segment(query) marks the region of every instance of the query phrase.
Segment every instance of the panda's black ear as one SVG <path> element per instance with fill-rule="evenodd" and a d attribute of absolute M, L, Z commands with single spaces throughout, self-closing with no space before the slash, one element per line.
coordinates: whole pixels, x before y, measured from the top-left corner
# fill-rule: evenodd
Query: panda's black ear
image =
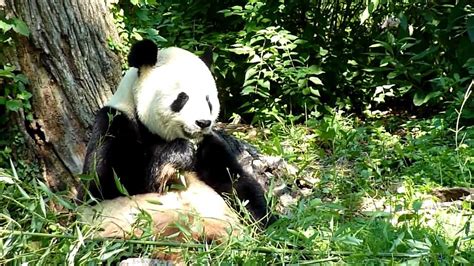
<path fill-rule="evenodd" d="M 129 67 L 139 68 L 143 66 L 152 66 L 156 64 L 157 60 L 158 47 L 153 41 L 146 39 L 139 41 L 132 45 L 130 52 L 128 56 L 128 61 Z"/>
<path fill-rule="evenodd" d="M 200 58 L 210 69 L 213 62 L 213 48 L 210 47 L 206 49 L 203 55 L 200 56 Z"/>

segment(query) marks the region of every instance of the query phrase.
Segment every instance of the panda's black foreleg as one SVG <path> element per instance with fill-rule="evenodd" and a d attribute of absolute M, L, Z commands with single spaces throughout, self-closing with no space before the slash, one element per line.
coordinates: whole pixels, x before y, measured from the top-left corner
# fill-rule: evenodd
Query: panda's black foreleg
<path fill-rule="evenodd" d="M 142 188 L 144 179 L 143 150 L 139 140 L 138 129 L 136 122 L 120 112 L 110 107 L 104 107 L 97 113 L 91 137 L 88 144 L 83 171 L 84 174 L 88 174 L 92 179 L 88 184 L 89 191 L 93 197 L 100 199 L 111 199 L 123 195 L 116 185 L 118 180 L 130 195 L 138 194 L 143 192 Z M 78 198 L 83 199 L 86 193 L 83 189 L 79 194 Z"/>
<path fill-rule="evenodd" d="M 148 165 L 147 172 L 147 190 L 150 192 L 163 192 L 164 187 L 169 179 L 175 177 L 177 171 L 189 171 L 193 170 L 195 153 L 194 150 L 193 145 L 190 141 L 182 139 L 177 139 L 169 142 L 160 141 L 150 146 L 149 156 L 151 157 L 147 161 L 152 162 Z"/>
<path fill-rule="evenodd" d="M 233 188 L 236 192 L 238 197 L 240 201 L 249 200 L 247 209 L 251 214 L 254 219 L 261 222 L 265 227 L 273 222 L 274 218 L 269 213 L 267 203 L 264 194 L 264 192 L 261 186 L 254 177 L 243 174 L 234 178 L 233 183 Z"/>
<path fill-rule="evenodd" d="M 265 198 L 263 189 L 254 177 L 245 171 L 242 166 L 238 161 L 236 152 L 232 152 L 231 148 L 223 138 L 214 132 L 213 134 L 205 136 L 197 150 L 196 163 L 196 170 L 198 174 L 203 181 L 221 194 L 226 193 L 232 194 L 235 190 L 236 195 L 241 202 L 248 201 L 246 207 L 256 221 L 258 221 L 265 226 L 273 222 L 274 218 L 271 218 Z"/>

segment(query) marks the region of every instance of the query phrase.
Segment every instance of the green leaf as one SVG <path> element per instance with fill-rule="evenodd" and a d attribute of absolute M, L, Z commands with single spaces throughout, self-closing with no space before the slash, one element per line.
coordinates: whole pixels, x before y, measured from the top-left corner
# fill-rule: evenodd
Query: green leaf
<path fill-rule="evenodd" d="M 13 25 L 10 24 L 5 22 L 6 21 L 0 20 L 0 28 L 4 33 L 8 31 L 13 28 Z"/>
<path fill-rule="evenodd" d="M 324 56 L 328 54 L 328 50 L 321 47 L 320 46 L 319 54 L 322 56 Z"/>
<path fill-rule="evenodd" d="M 122 252 L 128 248 L 123 247 L 125 248 L 114 249 L 111 251 L 105 253 L 100 256 L 100 259 L 103 261 L 107 260 L 120 253 L 121 252 Z"/>
<path fill-rule="evenodd" d="M 28 84 L 28 79 L 25 75 L 21 74 L 18 74 L 13 77 L 15 83 L 19 83 Z"/>
<path fill-rule="evenodd" d="M 318 90 L 311 88 L 310 87 L 310 92 L 314 95 L 320 97 L 320 95 L 319 90 Z"/>
<path fill-rule="evenodd" d="M 230 8 L 234 11 L 242 11 L 243 10 L 242 6 L 233 6 Z"/>
<path fill-rule="evenodd" d="M 382 47 L 391 54 L 393 54 L 393 50 L 390 44 L 386 42 L 381 41 L 377 41 L 377 43 L 370 45 L 369 48 L 373 48 Z"/>
<path fill-rule="evenodd" d="M 257 73 L 257 70 L 254 68 L 250 68 L 246 71 L 245 76 L 245 81 L 249 80 L 252 77 Z"/>
<path fill-rule="evenodd" d="M 14 19 L 14 28 L 13 26 L 14 31 L 24 36 L 28 36 L 29 35 L 29 31 L 28 27 L 24 21 L 18 19 Z"/>
<path fill-rule="evenodd" d="M 414 102 L 415 106 L 420 106 L 426 103 L 431 99 L 439 96 L 442 95 L 442 92 L 438 91 L 433 91 L 435 92 L 431 92 L 425 95 L 423 92 L 416 92 L 413 99 L 413 104 Z"/>
<path fill-rule="evenodd" d="M 353 66 L 357 66 L 359 64 L 354 60 L 348 60 L 347 62 L 348 64 Z"/>
<path fill-rule="evenodd" d="M 429 250 L 431 245 L 417 240 L 409 239 L 405 242 L 409 245 L 408 246 L 414 249 L 425 251 L 425 250 Z"/>
<path fill-rule="evenodd" d="M 364 241 L 353 236 L 344 236 L 338 240 L 345 244 L 356 246 L 358 246 L 362 244 L 363 242 Z"/>
<path fill-rule="evenodd" d="M 392 79 L 397 78 L 395 77 L 399 76 L 400 73 L 396 72 L 398 71 L 394 71 L 389 73 L 388 72 L 387 77 L 389 80 Z"/>
<path fill-rule="evenodd" d="M 392 246 L 389 251 L 390 252 L 394 252 L 397 246 L 399 246 L 402 242 L 405 236 L 405 232 L 401 232 L 398 236 L 397 239 L 394 240 L 392 244 Z"/>
<path fill-rule="evenodd" d="M 268 81 L 258 80 L 258 82 L 257 83 L 262 87 L 268 90 L 270 90 L 270 82 Z"/>
<path fill-rule="evenodd" d="M 21 106 L 21 102 L 18 100 L 8 100 L 6 103 L 6 105 L 7 109 L 11 111 L 15 111 L 15 112 L 19 110 Z"/>
<path fill-rule="evenodd" d="M 160 200 L 156 199 L 150 199 L 146 200 L 148 203 L 156 205 L 163 205 L 163 204 Z"/>
<path fill-rule="evenodd" d="M 46 205 L 44 200 L 43 197 L 37 197 L 39 198 L 39 202 L 40 208 L 44 217 L 46 217 L 47 214 L 46 209 Z"/>
<path fill-rule="evenodd" d="M 255 54 L 251 60 L 250 59 L 249 63 L 259 63 L 261 60 L 260 56 L 256 54 Z"/>
<path fill-rule="evenodd" d="M 246 86 L 246 88 L 245 86 L 241 92 L 242 95 L 248 95 L 255 92 L 255 88 L 252 86 Z"/>
<path fill-rule="evenodd" d="M 15 76 L 12 71 L 15 69 L 6 68 L 4 69 L 0 69 L 0 77 L 11 78 L 13 78 Z"/>
<path fill-rule="evenodd" d="M 244 84 L 241 86 L 246 87 L 255 83 L 256 83 L 257 80 L 255 79 L 248 79 L 250 80 L 245 80 Z"/>
<path fill-rule="evenodd" d="M 120 179 L 115 172 L 114 170 L 114 178 L 115 184 L 120 193 L 124 195 L 129 196 L 129 194 L 125 187 L 121 182 Z"/>
<path fill-rule="evenodd" d="M 22 91 L 18 94 L 17 95 L 17 99 L 23 100 L 27 100 L 31 98 L 32 96 L 32 94 L 30 92 L 26 91 Z"/>
<path fill-rule="evenodd" d="M 468 264 L 472 263 L 472 261 L 470 262 L 466 259 L 463 257 L 459 255 L 455 255 L 457 256 L 454 256 L 454 260 L 459 263 L 461 264 L 470 265 Z"/>
<path fill-rule="evenodd" d="M 0 174 L 0 183 L 13 184 L 14 184 L 14 181 L 12 177 L 2 174 Z"/>
<path fill-rule="evenodd" d="M 310 77 L 309 80 L 316 85 L 323 85 L 322 81 L 317 77 Z"/>
<path fill-rule="evenodd" d="M 253 48 L 247 46 L 237 45 L 239 44 L 235 45 L 234 44 L 234 48 L 227 49 L 230 51 L 236 54 L 252 54 L 253 52 Z"/>
<path fill-rule="evenodd" d="M 308 68 L 308 71 L 309 69 L 308 73 L 314 75 L 319 75 L 323 73 L 325 73 L 320 66 L 313 65 Z"/>
<path fill-rule="evenodd" d="M 147 37 L 157 42 L 167 42 L 167 39 L 159 35 L 157 30 L 152 28 L 146 28 L 144 29 L 139 29 L 135 32 L 140 33 L 144 33 L 149 36 Z"/>
<path fill-rule="evenodd" d="M 35 180 L 38 182 L 39 186 L 40 189 L 44 192 L 50 197 L 54 198 L 60 205 L 70 210 L 74 210 L 75 208 L 71 203 L 59 196 L 52 192 L 48 186 L 39 180 Z"/>
<path fill-rule="evenodd" d="M 275 35 L 271 37 L 270 40 L 272 43 L 275 43 L 279 41 L 281 37 L 280 35 Z"/>
<path fill-rule="evenodd" d="M 407 31 L 408 27 L 408 20 L 406 16 L 402 13 L 400 13 L 399 16 L 400 22 L 400 26 L 403 30 Z"/>
<path fill-rule="evenodd" d="M 420 200 L 415 200 L 412 205 L 413 210 L 416 212 L 417 212 L 421 209 L 423 202 Z"/>

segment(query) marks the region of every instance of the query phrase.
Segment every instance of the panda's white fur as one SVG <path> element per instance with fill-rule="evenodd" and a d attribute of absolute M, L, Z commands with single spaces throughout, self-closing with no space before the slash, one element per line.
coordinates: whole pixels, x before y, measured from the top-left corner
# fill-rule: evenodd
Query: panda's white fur
<path fill-rule="evenodd" d="M 123 112 L 129 116 L 133 116 L 135 112 L 135 105 L 133 93 L 133 88 L 138 78 L 138 69 L 131 67 L 127 71 L 121 80 L 119 84 L 117 89 L 105 106 L 112 107 L 118 110 Z"/>
<path fill-rule="evenodd" d="M 203 134 L 209 133 L 219 114 L 219 101 L 215 81 L 209 69 L 201 59 L 192 53 L 177 47 L 170 47 L 159 51 L 156 65 L 141 67 L 139 74 L 137 68 L 130 68 L 121 81 L 116 92 L 106 106 L 113 107 L 130 115 L 136 110 L 140 121 L 153 133 L 168 141 L 178 138 L 197 139 Z M 178 112 L 174 112 L 169 108 L 180 92 L 186 93 L 189 98 L 183 109 Z M 211 120 L 211 125 L 203 129 L 196 124 L 196 120 Z M 206 98 L 207 96 L 212 107 L 212 112 L 209 107 Z"/>

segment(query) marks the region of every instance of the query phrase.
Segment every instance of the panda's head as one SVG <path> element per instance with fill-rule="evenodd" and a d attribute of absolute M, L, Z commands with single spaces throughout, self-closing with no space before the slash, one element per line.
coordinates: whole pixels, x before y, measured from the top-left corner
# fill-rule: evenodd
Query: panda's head
<path fill-rule="evenodd" d="M 178 138 L 193 139 L 200 139 L 204 134 L 209 134 L 217 118 L 220 109 L 215 81 L 207 65 L 198 57 L 192 53 L 176 47 L 165 48 L 158 51 L 157 47 L 151 40 L 143 40 L 133 45 L 128 58 L 130 66 L 139 70 L 133 83 L 133 95 L 135 108 L 139 119 L 149 131 L 168 141 Z"/>

